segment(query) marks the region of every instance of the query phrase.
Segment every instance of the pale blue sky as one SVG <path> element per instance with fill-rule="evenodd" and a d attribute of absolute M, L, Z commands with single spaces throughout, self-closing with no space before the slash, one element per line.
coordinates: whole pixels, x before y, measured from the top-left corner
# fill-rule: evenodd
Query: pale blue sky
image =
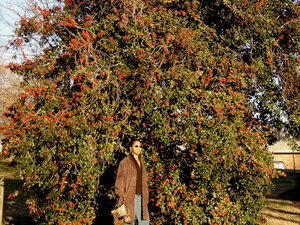
<path fill-rule="evenodd" d="M 9 61 L 14 61 L 13 57 L 15 53 L 14 51 L 5 49 L 5 46 L 8 42 L 12 38 L 14 34 L 15 24 L 19 19 L 17 15 L 17 13 L 23 14 L 22 13 L 22 9 L 21 5 L 25 3 L 26 0 L 1 0 L 0 3 L 0 58 Z"/>

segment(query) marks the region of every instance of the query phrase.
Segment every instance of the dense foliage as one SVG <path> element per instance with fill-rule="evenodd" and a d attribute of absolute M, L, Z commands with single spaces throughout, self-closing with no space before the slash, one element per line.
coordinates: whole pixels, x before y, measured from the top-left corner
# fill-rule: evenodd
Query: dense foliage
<path fill-rule="evenodd" d="M 286 113 L 291 121 L 288 128 L 291 134 L 299 128 L 299 101 L 297 97 L 299 89 L 299 60 L 297 56 L 299 48 L 299 7 L 290 1 L 256 0 L 181 1 L 177 0 L 138 1 L 120 0 L 62 0 L 52 4 L 32 4 L 32 15 L 22 17 L 16 34 L 20 37 L 13 42 L 15 47 L 22 49 L 33 41 L 40 46 L 42 53 L 19 64 L 9 64 L 11 70 L 23 76 L 25 91 L 11 107 L 6 115 L 12 121 L 1 129 L 9 139 L 5 152 L 13 154 L 25 181 L 24 190 L 33 190 L 35 194 L 28 201 L 30 212 L 34 213 L 39 224 L 91 224 L 99 218 L 98 224 L 110 224 L 112 219 L 108 215 L 114 204 L 111 193 L 117 164 L 125 155 L 128 140 L 134 137 L 140 138 L 144 145 L 144 157 L 149 175 L 151 224 L 256 224 L 264 222 L 259 213 L 263 206 L 264 197 L 272 188 L 271 179 L 279 174 L 272 169 L 272 157 L 267 151 L 267 145 L 272 136 L 271 127 L 283 128 L 282 115 Z"/>

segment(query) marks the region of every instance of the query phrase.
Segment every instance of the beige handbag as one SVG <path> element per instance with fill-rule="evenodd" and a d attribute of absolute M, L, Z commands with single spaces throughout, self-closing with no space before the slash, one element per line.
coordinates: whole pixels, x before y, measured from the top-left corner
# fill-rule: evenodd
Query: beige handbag
<path fill-rule="evenodd" d="M 123 195 L 123 203 L 120 207 L 116 208 L 113 210 L 111 212 L 112 215 L 114 220 L 114 225 L 122 225 L 128 223 L 130 223 L 131 219 L 129 215 L 129 213 L 126 201 L 125 200 L 125 192 Z"/>

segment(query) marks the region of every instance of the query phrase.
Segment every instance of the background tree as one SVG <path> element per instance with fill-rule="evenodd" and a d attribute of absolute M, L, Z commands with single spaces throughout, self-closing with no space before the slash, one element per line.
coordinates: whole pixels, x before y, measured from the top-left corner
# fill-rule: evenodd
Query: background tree
<path fill-rule="evenodd" d="M 1 103 L 0 110 L 1 115 L 2 115 L 3 115 L 6 110 L 6 107 L 10 106 L 14 101 L 16 101 L 21 90 L 20 84 L 21 80 L 20 76 L 17 75 L 12 73 L 7 69 L 6 69 L 4 65 L 4 60 L 0 66 L 0 99 Z M 2 116 L 1 117 L 0 123 L 3 124 L 5 123 L 2 117 Z"/>
<path fill-rule="evenodd" d="M 102 224 L 109 224 L 112 218 L 107 217 L 114 203 L 111 196 L 117 162 L 124 157 L 129 139 L 137 136 L 144 144 L 144 156 L 149 173 L 151 224 L 256 224 L 264 222 L 259 213 L 264 204 L 264 197 L 272 188 L 271 178 L 278 176 L 279 172 L 273 170 L 271 156 L 266 150 L 272 127 L 282 127 L 281 115 L 284 111 L 297 121 L 295 94 L 299 88 L 298 81 L 298 5 L 288 1 L 187 1 L 95 1 L 64 0 L 49 4 L 43 1 L 31 4 L 32 15 L 22 17 L 16 33 L 19 37 L 12 42 L 14 47 L 22 49 L 33 40 L 43 52 L 30 59 L 26 57 L 23 63 L 8 65 L 13 72 L 22 75 L 26 89 L 12 105 L 6 115 L 12 121 L 1 128 L 10 140 L 6 145 L 6 150 L 15 155 L 15 159 L 25 179 L 24 190 L 32 189 L 35 194 L 28 201 L 30 210 L 40 224 L 90 224 L 98 216 Z M 290 123 L 291 131 L 297 129 L 298 123 Z"/>

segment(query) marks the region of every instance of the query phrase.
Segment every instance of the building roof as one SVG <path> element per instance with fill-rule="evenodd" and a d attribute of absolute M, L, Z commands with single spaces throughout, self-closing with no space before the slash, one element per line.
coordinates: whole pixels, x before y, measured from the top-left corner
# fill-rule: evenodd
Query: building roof
<path fill-rule="evenodd" d="M 291 153 L 294 151 L 288 146 L 288 142 L 286 141 L 280 141 L 273 144 L 274 145 L 269 146 L 269 149 L 268 150 L 273 153 Z"/>

